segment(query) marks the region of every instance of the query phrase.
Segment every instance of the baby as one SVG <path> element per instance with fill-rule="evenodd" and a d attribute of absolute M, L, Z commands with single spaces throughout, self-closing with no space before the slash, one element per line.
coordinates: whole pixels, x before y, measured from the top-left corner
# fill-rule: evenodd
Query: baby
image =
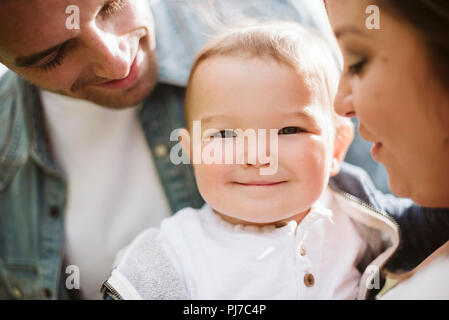
<path fill-rule="evenodd" d="M 329 177 L 336 174 L 354 135 L 351 122 L 335 115 L 333 105 L 339 75 L 330 51 L 319 36 L 294 23 L 265 23 L 235 28 L 213 39 L 198 55 L 191 72 L 187 90 L 185 108 L 186 128 L 180 131 L 182 149 L 191 160 L 197 154 L 193 167 L 198 188 L 206 203 L 201 209 L 185 208 L 162 222 L 160 229 L 145 231 L 129 247 L 103 288 L 109 295 L 120 298 L 247 299 L 355 299 L 359 293 L 362 273 L 367 264 L 361 267 L 368 245 L 358 227 L 367 223 L 369 213 L 358 211 L 328 186 Z"/>

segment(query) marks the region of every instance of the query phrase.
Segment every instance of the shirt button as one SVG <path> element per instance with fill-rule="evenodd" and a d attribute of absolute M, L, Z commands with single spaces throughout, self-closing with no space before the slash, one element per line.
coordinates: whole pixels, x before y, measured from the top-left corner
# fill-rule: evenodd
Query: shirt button
<path fill-rule="evenodd" d="M 309 273 L 307 273 L 306 275 L 305 273 L 304 279 L 304 283 L 306 287 L 312 287 L 314 284 L 315 280 L 313 275 Z"/>
<path fill-rule="evenodd" d="M 15 286 L 12 290 L 12 293 L 15 299 L 19 299 L 23 298 L 23 295 L 20 289 L 16 287 Z"/>
<path fill-rule="evenodd" d="M 46 298 L 51 298 L 52 294 L 51 290 L 47 288 L 44 289 L 44 294 Z"/>
<path fill-rule="evenodd" d="M 306 252 L 305 247 L 303 243 L 301 243 L 299 247 L 299 253 L 301 256 L 305 256 Z"/>
<path fill-rule="evenodd" d="M 59 217 L 60 213 L 60 210 L 58 206 L 51 206 L 49 210 L 49 213 L 51 217 L 55 218 Z"/>
<path fill-rule="evenodd" d="M 167 146 L 163 144 L 160 144 L 155 147 L 154 151 L 157 157 L 161 158 L 166 156 L 168 152 L 168 150 Z"/>

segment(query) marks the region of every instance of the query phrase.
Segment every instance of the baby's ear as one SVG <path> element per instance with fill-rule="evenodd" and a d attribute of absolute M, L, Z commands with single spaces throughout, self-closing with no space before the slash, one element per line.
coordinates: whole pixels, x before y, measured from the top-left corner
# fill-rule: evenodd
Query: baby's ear
<path fill-rule="evenodd" d="M 341 118 L 336 121 L 336 133 L 334 143 L 334 150 L 331 165 L 330 176 L 334 176 L 338 174 L 340 170 L 340 166 L 344 159 L 348 150 L 350 145 L 354 138 L 354 126 L 352 122 L 349 118 Z"/>
<path fill-rule="evenodd" d="M 182 146 L 183 151 L 189 158 L 191 161 L 191 151 L 190 153 L 191 147 L 190 138 L 190 134 L 187 129 L 183 128 L 179 130 L 179 139 L 181 143 L 181 148 Z"/>

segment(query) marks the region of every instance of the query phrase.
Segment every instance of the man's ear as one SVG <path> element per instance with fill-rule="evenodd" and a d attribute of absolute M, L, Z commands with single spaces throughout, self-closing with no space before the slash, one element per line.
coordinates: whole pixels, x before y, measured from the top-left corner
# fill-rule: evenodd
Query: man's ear
<path fill-rule="evenodd" d="M 181 128 L 179 132 L 179 139 L 181 143 L 181 147 L 182 147 L 184 153 L 189 157 L 190 161 L 192 161 L 191 154 L 191 149 L 190 134 L 185 128 Z"/>
<path fill-rule="evenodd" d="M 348 118 L 340 120 L 337 120 L 337 126 L 335 138 L 334 143 L 334 149 L 331 164 L 330 176 L 334 176 L 338 174 L 340 170 L 340 166 L 344 159 L 348 150 L 350 145 L 354 138 L 354 126 L 350 120 Z"/>

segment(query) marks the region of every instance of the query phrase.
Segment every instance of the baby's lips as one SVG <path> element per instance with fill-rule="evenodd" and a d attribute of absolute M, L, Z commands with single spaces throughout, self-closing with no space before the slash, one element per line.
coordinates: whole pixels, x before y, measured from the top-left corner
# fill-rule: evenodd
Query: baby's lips
<path fill-rule="evenodd" d="M 274 185 L 279 184 L 284 182 L 286 182 L 281 180 L 275 181 L 257 180 L 253 180 L 255 181 L 239 182 L 235 182 L 235 183 L 243 185 L 261 185 L 259 186 L 268 185 Z"/>

